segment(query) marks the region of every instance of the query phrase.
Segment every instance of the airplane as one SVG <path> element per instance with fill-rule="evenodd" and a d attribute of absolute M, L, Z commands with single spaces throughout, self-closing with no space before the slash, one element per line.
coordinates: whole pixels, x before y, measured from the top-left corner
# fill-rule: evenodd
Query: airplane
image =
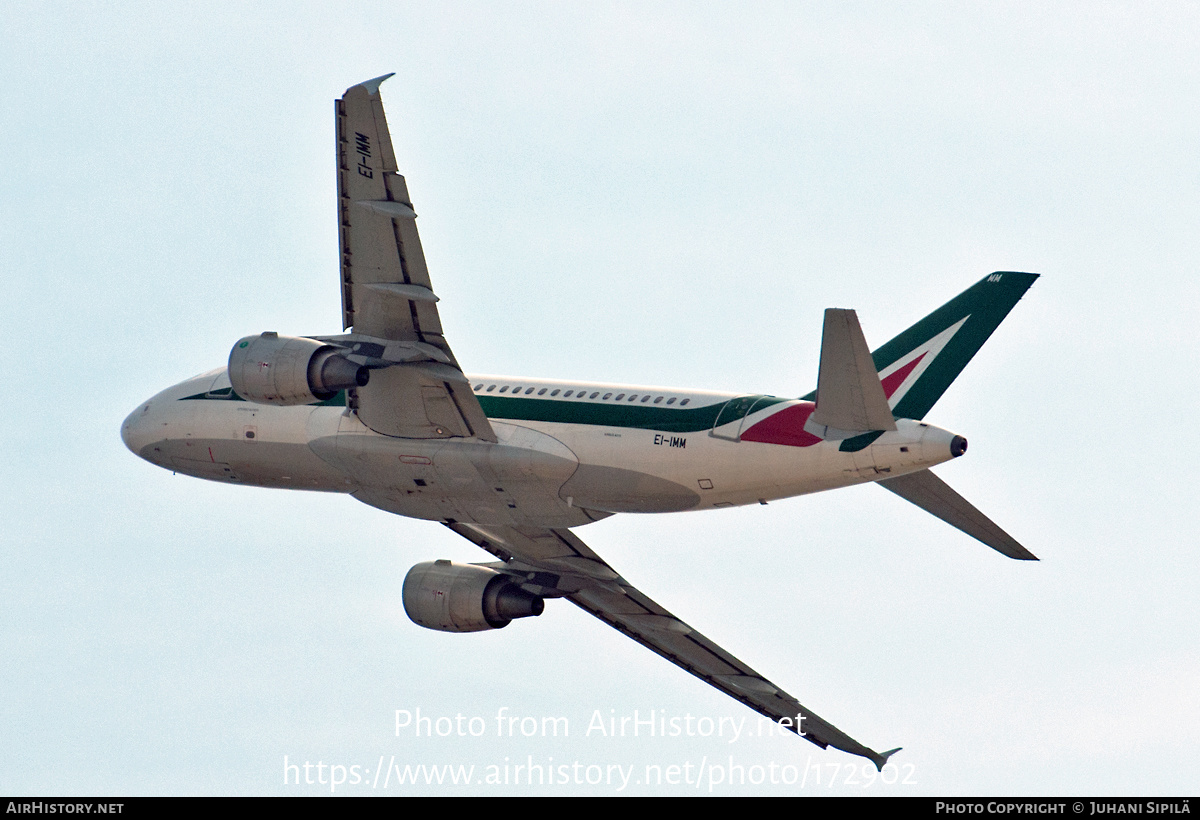
<path fill-rule="evenodd" d="M 378 88 L 390 74 L 350 87 L 335 104 L 338 212 L 343 334 L 293 337 L 267 331 L 235 342 L 226 365 L 168 388 L 137 407 L 121 425 L 122 440 L 133 453 L 158 466 L 199 478 L 253 486 L 347 493 L 362 503 L 399 515 L 438 522 L 495 556 L 496 562 L 469 564 L 440 560 L 418 564 L 405 576 L 402 605 L 413 623 L 447 633 L 492 630 L 543 613 L 546 599 L 566 599 L 686 671 L 815 744 L 866 757 L 881 771 L 896 749 L 880 753 L 856 741 L 652 600 L 583 543 L 574 529 L 617 513 L 666 513 L 750 505 L 873 481 L 1012 559 L 1037 558 L 928 469 L 966 453 L 966 438 L 922 421 L 930 409 L 1038 277 L 1037 273 L 994 272 L 871 353 L 854 310 L 825 311 L 816 391 L 797 397 L 463 373 L 445 338 L 404 177 L 399 172 Z"/>

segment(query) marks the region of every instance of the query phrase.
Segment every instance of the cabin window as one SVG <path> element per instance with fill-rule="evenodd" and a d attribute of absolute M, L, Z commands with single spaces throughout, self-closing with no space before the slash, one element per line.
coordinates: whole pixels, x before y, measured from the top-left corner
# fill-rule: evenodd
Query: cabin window
<path fill-rule="evenodd" d="M 666 403 L 669 405 L 674 404 L 676 400 L 676 397 L 672 397 L 668 399 Z"/>
<path fill-rule="evenodd" d="M 500 388 L 499 393 L 503 393 L 507 392 L 509 386 L 505 385 Z"/>
<path fill-rule="evenodd" d="M 560 390 L 558 389 L 554 389 L 550 394 L 553 398 L 553 396 L 557 396 L 560 392 Z"/>
<path fill-rule="evenodd" d="M 690 402 L 690 398 L 685 398 L 680 401 L 680 406 L 686 405 Z"/>
<path fill-rule="evenodd" d="M 528 395 L 533 393 L 535 389 L 534 387 L 530 387 L 525 390 L 525 394 Z"/>
<path fill-rule="evenodd" d="M 595 399 L 599 394 L 598 390 L 595 392 L 591 393 L 590 397 L 588 398 L 592 399 Z M 607 395 L 604 397 L 607 398 Z"/>
<path fill-rule="evenodd" d="M 547 392 L 547 388 L 543 388 L 538 391 L 538 396 L 543 395 Z"/>
<path fill-rule="evenodd" d="M 488 386 L 486 392 L 492 392 L 495 390 L 496 386 L 497 385 L 493 384 Z"/>
<path fill-rule="evenodd" d="M 603 397 L 602 396 L 602 400 L 607 400 L 613 395 L 610 391 L 609 393 L 605 393 Z"/>
<path fill-rule="evenodd" d="M 647 395 L 642 397 L 641 401 L 642 403 L 646 403 L 650 398 L 650 397 L 651 396 Z"/>
<path fill-rule="evenodd" d="M 637 396 L 636 394 L 631 394 L 628 399 L 628 401 L 632 402 L 636 400 Z"/>

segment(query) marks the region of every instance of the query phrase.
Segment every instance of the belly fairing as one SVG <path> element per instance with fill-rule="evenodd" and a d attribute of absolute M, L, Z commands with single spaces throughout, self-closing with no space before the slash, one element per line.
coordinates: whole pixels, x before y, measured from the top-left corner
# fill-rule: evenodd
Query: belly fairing
<path fill-rule="evenodd" d="M 347 475 L 357 485 L 353 495 L 362 502 L 400 515 L 433 520 L 450 520 L 496 525 L 578 526 L 603 517 L 567 503 L 560 495 L 560 489 L 575 472 L 579 462 L 572 451 L 553 437 L 522 426 L 493 422 L 497 443 L 455 440 L 406 439 L 382 436 L 367 429 L 354 416 L 343 416 L 336 435 L 316 437 L 309 445 L 318 456 Z"/>

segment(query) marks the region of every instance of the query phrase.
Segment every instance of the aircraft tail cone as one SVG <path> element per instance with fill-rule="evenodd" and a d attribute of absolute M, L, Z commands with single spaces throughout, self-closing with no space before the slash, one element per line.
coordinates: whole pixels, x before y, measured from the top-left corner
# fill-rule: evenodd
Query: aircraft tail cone
<path fill-rule="evenodd" d="M 951 442 L 950 448 L 952 456 L 956 458 L 962 456 L 967 450 L 968 443 L 964 437 L 955 435 Z"/>

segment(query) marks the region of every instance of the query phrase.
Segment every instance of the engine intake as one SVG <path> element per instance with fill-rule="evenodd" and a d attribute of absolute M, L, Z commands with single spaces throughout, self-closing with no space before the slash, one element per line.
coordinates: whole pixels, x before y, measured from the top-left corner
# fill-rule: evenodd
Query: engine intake
<path fill-rule="evenodd" d="M 435 630 L 451 632 L 470 632 L 501 628 L 508 625 L 513 619 L 540 615 L 544 610 L 544 599 L 524 590 L 507 575 L 483 566 L 440 560 L 418 564 L 409 570 L 403 585 L 403 604 L 408 617 L 418 625 Z"/>
<path fill-rule="evenodd" d="M 228 372 L 234 391 L 243 398 L 259 403 L 284 406 L 301 405 L 329 399 L 342 390 L 367 385 L 370 370 L 345 359 L 337 348 L 311 338 L 282 336 L 273 332 L 265 332 L 260 335 L 242 338 L 233 348 L 229 356 Z"/>

